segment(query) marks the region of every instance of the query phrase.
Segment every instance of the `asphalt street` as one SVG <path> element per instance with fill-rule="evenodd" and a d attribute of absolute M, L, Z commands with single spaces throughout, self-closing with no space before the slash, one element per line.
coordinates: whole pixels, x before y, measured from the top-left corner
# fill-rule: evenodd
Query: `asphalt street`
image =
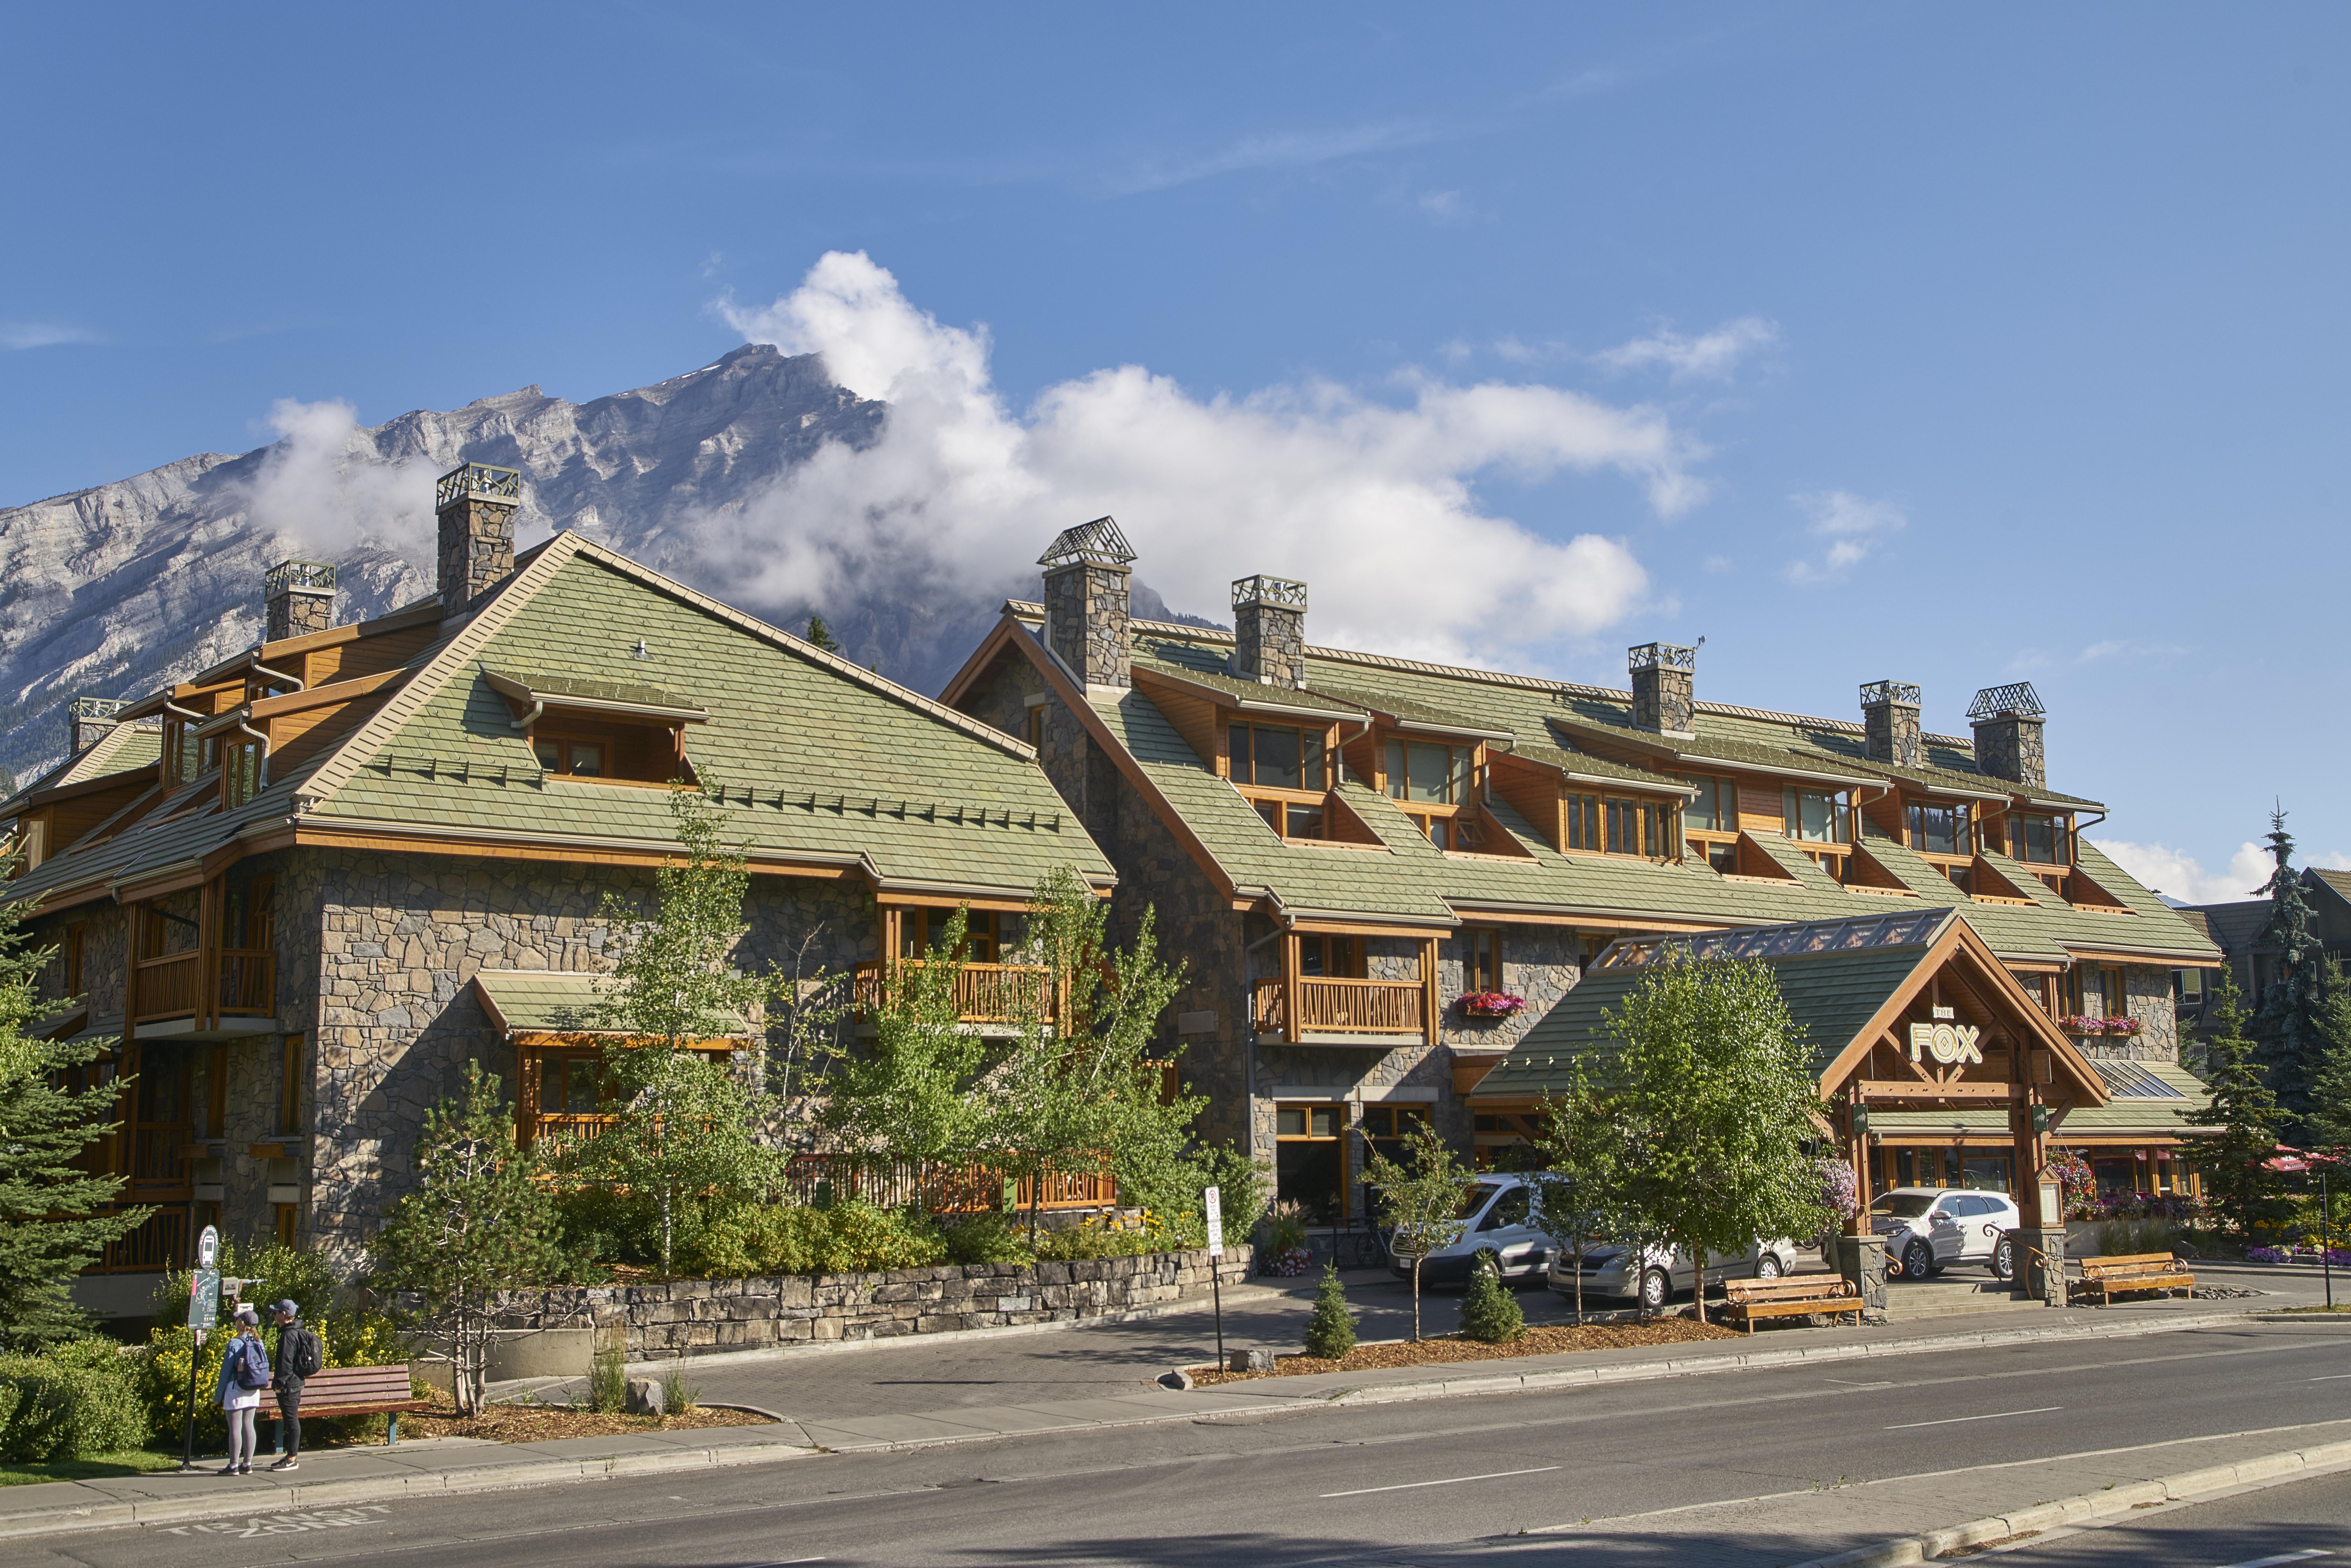
<path fill-rule="evenodd" d="M 2241 1492 L 2220 1500 L 2155 1510 L 2118 1523 L 2020 1543 L 1989 1555 L 2003 1568 L 2280 1568 L 2304 1561 L 2323 1568 L 2331 1561 L 2351 1561 L 2351 1471 Z"/>
<path fill-rule="evenodd" d="M 1917 1478 L 1874 1489 L 1871 1514 L 1825 1543 L 1832 1550 L 1907 1531 L 1905 1499 L 1954 1484 L 1937 1474 L 1963 1470 L 2013 1508 L 2050 1500 L 2072 1456 L 2132 1449 L 2134 1464 L 2184 1470 L 2199 1462 L 2196 1439 L 2251 1431 L 2275 1448 L 2351 1437 L 2351 1333 L 2341 1327 L 2247 1324 L 2132 1339 L 1923 1354 L 1880 1364 L 1762 1370 L 1632 1385 L 1264 1415 L 962 1445 L 952 1448 L 817 1457 L 790 1463 L 186 1526 L 100 1532 L 0 1545 L 0 1563 L 111 1568 L 317 1562 L 372 1563 L 758 1565 L 819 1561 L 844 1564 L 1790 1562 L 1819 1549 L 1778 1551 L 1750 1525 L 1726 1525 L 1721 1539 L 1520 1535 L 1740 1499 L 1774 1498 L 1775 1518 L 1865 1482 Z M 2088 1534 L 2048 1547 L 2134 1561 Z M 2217 1565 L 2262 1556 L 2250 1551 L 2192 1560 Z M 2273 1511 L 2293 1489 L 2261 1493 Z"/>

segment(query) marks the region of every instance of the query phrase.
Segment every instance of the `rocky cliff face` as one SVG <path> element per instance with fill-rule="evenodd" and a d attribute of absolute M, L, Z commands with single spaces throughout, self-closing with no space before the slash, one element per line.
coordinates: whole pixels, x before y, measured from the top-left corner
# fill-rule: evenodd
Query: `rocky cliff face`
<path fill-rule="evenodd" d="M 433 592 L 431 477 L 465 460 L 520 468 L 527 495 L 517 530 L 524 545 L 572 528 L 720 598 L 741 603 L 705 546 L 711 533 L 831 441 L 862 447 L 876 439 L 889 411 L 831 382 L 820 360 L 750 344 L 693 373 L 578 405 L 528 388 L 446 412 L 415 411 L 372 428 L 306 426 L 243 456 L 204 454 L 95 488 L 0 511 L 0 765 L 26 779 L 65 753 L 67 705 L 75 695 L 134 696 L 226 657 L 260 638 L 262 572 L 288 555 L 331 560 L 339 567 L 338 623 L 378 614 Z M 934 690 L 959 664 L 1007 592 L 1036 592 L 1033 568 L 1008 559 L 1002 581 L 953 585 L 872 572 L 833 603 L 741 606 L 797 630 L 811 609 L 823 614 L 848 654 L 921 690 Z M 1136 614 L 1165 614 L 1157 596 L 1137 584 Z M 1071 519 L 1039 518 L 1039 546 Z"/>

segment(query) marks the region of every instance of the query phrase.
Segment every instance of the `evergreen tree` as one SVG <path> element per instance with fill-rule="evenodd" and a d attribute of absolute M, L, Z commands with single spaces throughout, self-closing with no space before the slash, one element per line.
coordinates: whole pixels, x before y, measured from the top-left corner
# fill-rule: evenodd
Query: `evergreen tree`
<path fill-rule="evenodd" d="M 1346 1301 L 1344 1287 L 1334 1264 L 1326 1264 L 1315 1302 L 1303 1333 L 1305 1354 L 1322 1359 L 1340 1360 L 1352 1352 L 1356 1343 L 1354 1325 Z"/>
<path fill-rule="evenodd" d="M 2202 1144 L 2198 1154 L 2209 1202 L 2224 1224 L 2250 1240 L 2258 1228 L 2277 1224 L 2285 1213 L 2279 1176 L 2266 1163 L 2275 1155 L 2280 1112 L 2276 1099 L 2253 1061 L 2253 1046 L 2244 1034 L 2244 1013 L 2232 967 L 2222 967 L 2206 1015 L 2205 1040 L 2214 1117 L 2222 1130 Z"/>
<path fill-rule="evenodd" d="M 498 1334 L 489 1299 L 494 1292 L 548 1281 L 561 1265 L 557 1241 L 560 1222 L 536 1159 L 516 1146 L 513 1111 L 499 1093 L 499 1081 L 469 1060 L 463 1099 L 444 1101 L 426 1113 L 414 1147 L 420 1186 L 395 1204 L 371 1246 L 376 1288 L 391 1293 L 395 1318 L 440 1350 L 452 1364 L 454 1401 L 461 1414 L 479 1411 L 486 1398 L 486 1354 Z"/>
<path fill-rule="evenodd" d="M 839 653 L 841 646 L 831 632 L 828 625 L 820 615 L 810 614 L 804 640 L 818 649 L 830 653 Z"/>
<path fill-rule="evenodd" d="M 2275 953 L 2278 973 L 2258 999 L 2253 1031 L 2256 1059 L 2278 1101 L 2288 1131 L 2297 1141 L 2304 1135 L 2303 1123 L 2311 1114 L 2313 1076 L 2331 1051 L 2351 1048 L 2351 1002 L 2346 1002 L 2344 978 L 2324 952 L 2300 873 L 2290 862 L 2295 843 L 2284 829 L 2285 812 L 2273 810 L 2269 839 L 2277 865 L 2262 891 L 2272 899 L 2271 914 L 2255 943 Z"/>
<path fill-rule="evenodd" d="M 1524 1335 L 1523 1312 L 1514 1296 L 1503 1287 L 1496 1274 L 1473 1263 L 1465 1291 L 1460 1317 L 1461 1333 L 1468 1338 L 1488 1343 L 1508 1343 Z"/>
<path fill-rule="evenodd" d="M 121 1178 L 87 1172 L 78 1163 L 92 1145 L 114 1130 L 111 1118 L 125 1085 L 119 1080 L 76 1089 L 66 1087 L 67 1075 L 103 1056 L 102 1048 L 28 1040 L 26 1026 L 58 1006 L 39 1000 L 37 982 L 53 950 L 27 947 L 14 904 L 0 904 L 0 1350 L 18 1352 L 86 1333 L 89 1320 L 70 1301 L 71 1281 L 110 1244 L 137 1229 L 154 1210 L 105 1211 L 121 1188 Z"/>
<path fill-rule="evenodd" d="M 2328 1150 L 2340 1158 L 2351 1154 L 2351 983 L 2346 983 L 2339 964 L 2331 958 L 2326 960 L 2326 997 L 2321 1029 L 2327 1044 L 2312 1070 L 2309 1092 L 2310 1107 L 2303 1124 L 2304 1141 L 2313 1148 Z"/>

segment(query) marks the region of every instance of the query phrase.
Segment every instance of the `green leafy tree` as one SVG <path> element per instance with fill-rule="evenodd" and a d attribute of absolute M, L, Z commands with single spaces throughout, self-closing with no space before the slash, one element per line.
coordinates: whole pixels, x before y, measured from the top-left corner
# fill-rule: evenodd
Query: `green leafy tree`
<path fill-rule="evenodd" d="M 827 623 L 820 615 L 810 614 L 804 640 L 818 649 L 830 653 L 840 653 L 841 646 L 831 632 Z"/>
<path fill-rule="evenodd" d="M 2269 839 L 2276 867 L 2262 891 L 2271 898 L 2271 913 L 2255 943 L 2276 955 L 2277 974 L 2259 996 L 2252 1032 L 2256 1044 L 2255 1057 L 2279 1103 L 2283 1124 L 2297 1141 L 2309 1136 L 2304 1124 L 2314 1110 L 2314 1079 L 2329 1055 L 2351 1050 L 2351 999 L 2346 999 L 2344 977 L 2324 950 L 2300 872 L 2290 862 L 2295 843 L 2285 829 L 2285 812 L 2273 810 Z"/>
<path fill-rule="evenodd" d="M 1091 1170 L 1107 1156 L 1123 1200 L 1163 1206 L 1199 1198 L 1199 1172 L 1189 1147 L 1190 1129 L 1206 1100 L 1196 1094 L 1162 1095 L 1164 1063 L 1155 1053 L 1166 1009 L 1183 983 L 1183 967 L 1164 962 L 1157 950 L 1155 913 L 1146 908 L 1131 942 L 1120 947 L 1110 940 L 1107 904 L 1065 864 L 1048 873 L 1035 888 L 1024 956 L 1044 968 L 1043 984 L 1021 993 L 1018 1030 L 1004 1058 L 991 1065 L 980 1087 L 986 1103 L 983 1144 L 990 1165 L 1030 1185 L 1029 1230 L 1033 1241 L 1048 1182 L 1054 1174 Z"/>
<path fill-rule="evenodd" d="M 1304 1349 L 1309 1355 L 1330 1360 L 1343 1359 L 1356 1346 L 1356 1333 L 1346 1299 L 1344 1287 L 1334 1264 L 1326 1264 L 1315 1301 L 1303 1333 Z"/>
<path fill-rule="evenodd" d="M 2254 1061 L 2254 1047 L 2246 1036 L 2242 995 L 2231 967 L 2222 967 L 2206 1014 L 2204 1034 L 2213 1117 L 2221 1129 L 2217 1135 L 2203 1141 L 2197 1155 L 2209 1203 L 2226 1226 L 2250 1240 L 2260 1229 L 2282 1223 L 2286 1208 L 2280 1176 L 2267 1165 L 2276 1155 L 2281 1113 L 2277 1100 Z"/>
<path fill-rule="evenodd" d="M 1525 1333 L 1522 1308 L 1492 1270 L 1473 1265 L 1466 1286 L 1460 1315 L 1461 1333 L 1467 1337 L 1482 1343 L 1501 1343 L 1517 1340 Z"/>
<path fill-rule="evenodd" d="M 0 903 L 0 1350 L 16 1353 L 58 1343 L 87 1332 L 89 1319 L 70 1301 L 71 1281 L 110 1244 L 137 1229 L 154 1210 L 145 1207 L 109 1211 L 123 1186 L 120 1178 L 81 1168 L 86 1153 L 110 1132 L 124 1082 L 93 1082 L 78 1090 L 65 1086 L 69 1074 L 100 1059 L 101 1048 L 33 1040 L 26 1026 L 58 1009 L 38 999 L 38 978 L 54 950 L 28 946 L 14 903 Z M 0 862 L 4 875 L 13 862 Z"/>
<path fill-rule="evenodd" d="M 1538 1120 L 1534 1152 L 1539 1168 L 1532 1173 L 1547 1232 L 1566 1244 L 1571 1260 L 1579 1265 L 1586 1245 L 1594 1239 L 1629 1235 L 1625 1130 L 1593 1088 L 1581 1059 L 1572 1064 L 1568 1089 L 1546 1103 Z M 1583 1270 L 1574 1267 L 1573 1314 L 1579 1327 L 1583 1320 Z"/>
<path fill-rule="evenodd" d="M 1792 1019 L 1770 966 L 1760 961 L 1694 960 L 1670 948 L 1646 977 L 1594 1026 L 1614 1049 L 1593 1054 L 1593 1090 L 1618 1122 L 1629 1179 L 1621 1185 L 1639 1233 L 1688 1254 L 1696 1268 L 1696 1310 L 1703 1322 L 1708 1259 L 1741 1252 L 1759 1237 L 1817 1234 L 1832 1218 L 1821 1205 L 1819 1175 L 1805 1148 L 1825 1113 L 1802 1029 Z"/>
<path fill-rule="evenodd" d="M 499 1092 L 499 1081 L 469 1061 L 463 1097 L 442 1102 L 426 1113 L 415 1145 L 418 1186 L 396 1202 L 370 1248 L 375 1288 L 389 1295 L 395 1319 L 439 1350 L 452 1366 L 454 1399 L 460 1413 L 476 1412 L 485 1402 L 487 1352 L 498 1334 L 489 1300 L 497 1291 L 547 1281 L 560 1269 L 559 1220 L 537 1159 L 515 1144 L 513 1109 Z"/>
<path fill-rule="evenodd" d="M 1393 1160 L 1375 1150 L 1366 1162 L 1365 1181 L 1378 1196 L 1382 1221 L 1393 1229 L 1392 1249 L 1410 1260 L 1414 1342 L 1421 1340 L 1421 1269 L 1426 1257 L 1458 1242 L 1466 1232 L 1463 1199 L 1475 1176 L 1426 1122 L 1418 1122 L 1405 1134 L 1403 1160 Z"/>
<path fill-rule="evenodd" d="M 780 1118 L 783 1107 L 726 1054 L 706 1050 L 708 1042 L 742 1034 L 778 988 L 773 975 L 744 973 L 732 959 L 745 932 L 748 876 L 743 857 L 724 840 L 728 815 L 708 792 L 678 789 L 668 798 L 674 828 L 685 853 L 655 873 L 655 908 L 649 915 L 618 894 L 606 894 L 601 912 L 617 938 L 619 956 L 599 996 L 594 1022 L 613 1035 L 602 1051 L 606 1091 L 620 1107 L 620 1125 L 565 1152 L 566 1173 L 649 1196 L 657 1208 L 656 1258 L 665 1274 L 674 1262 L 680 1207 L 772 1192 L 780 1165 L 779 1151 L 760 1135 Z"/>

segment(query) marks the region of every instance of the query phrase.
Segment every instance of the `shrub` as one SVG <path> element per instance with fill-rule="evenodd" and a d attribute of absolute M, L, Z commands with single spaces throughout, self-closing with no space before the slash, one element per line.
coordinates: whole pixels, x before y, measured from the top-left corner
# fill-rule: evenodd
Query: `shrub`
<path fill-rule="evenodd" d="M 1025 1230 L 998 1213 L 983 1213 L 950 1222 L 943 1222 L 940 1228 L 949 1261 L 959 1265 L 1032 1262 L 1037 1256 L 1027 1241 Z"/>
<path fill-rule="evenodd" d="M 101 1339 L 70 1341 L 42 1355 L 0 1356 L 0 1406 L 6 1406 L 5 1426 L 0 1428 L 0 1459 L 22 1464 L 88 1458 L 140 1445 L 149 1433 L 139 1374 L 139 1354 Z"/>
<path fill-rule="evenodd" d="M 623 1352 L 619 1345 L 612 1345 L 597 1353 L 593 1360 L 587 1390 L 588 1408 L 595 1414 L 620 1413 L 625 1407 L 626 1385 Z"/>
<path fill-rule="evenodd" d="M 1304 1347 L 1308 1354 L 1325 1359 L 1337 1360 L 1344 1357 L 1354 1348 L 1356 1338 L 1342 1281 L 1334 1265 L 1326 1264 L 1317 1298 L 1304 1330 Z"/>
<path fill-rule="evenodd" d="M 947 1259 L 947 1244 L 939 1227 L 925 1218 L 853 1199 L 822 1210 L 799 1204 L 741 1204 L 705 1212 L 682 1234 L 675 1257 L 683 1272 L 698 1277 L 734 1278 L 767 1275 L 881 1271 L 929 1266 Z"/>
<path fill-rule="evenodd" d="M 1262 1167 L 1229 1142 L 1203 1150 L 1196 1157 L 1203 1186 L 1218 1186 L 1225 1247 L 1234 1249 L 1249 1241 L 1267 1209 L 1272 1190 Z"/>
<path fill-rule="evenodd" d="M 1465 1291 L 1460 1316 L 1461 1333 L 1468 1338 L 1491 1344 L 1517 1341 L 1524 1333 L 1523 1313 L 1517 1301 L 1489 1270 L 1472 1265 Z"/>
<path fill-rule="evenodd" d="M 1148 1218 L 1131 1225 L 1113 1216 L 1104 1218 L 1088 1218 L 1074 1226 L 1040 1228 L 1036 1241 L 1036 1255 L 1040 1260 L 1067 1261 L 1140 1255 L 1165 1249 L 1167 1244 L 1156 1222 Z"/>

